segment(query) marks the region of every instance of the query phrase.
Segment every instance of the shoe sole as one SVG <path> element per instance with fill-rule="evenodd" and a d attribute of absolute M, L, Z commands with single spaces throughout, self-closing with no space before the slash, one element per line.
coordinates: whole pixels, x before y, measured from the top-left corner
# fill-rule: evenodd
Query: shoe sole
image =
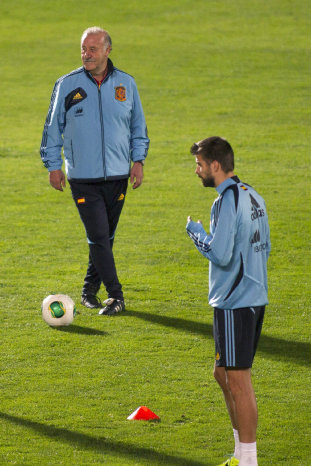
<path fill-rule="evenodd" d="M 89 309 L 100 309 L 101 307 L 100 305 L 96 306 L 89 305 L 85 304 L 82 300 L 81 303 L 84 307 L 85 307 Z"/>
<path fill-rule="evenodd" d="M 115 316 L 120 314 L 125 311 L 125 308 L 122 309 L 122 310 L 115 312 L 117 311 L 110 311 L 110 313 L 108 309 L 106 312 L 104 307 L 102 310 L 101 308 L 98 314 L 100 315 L 109 316 Z"/>

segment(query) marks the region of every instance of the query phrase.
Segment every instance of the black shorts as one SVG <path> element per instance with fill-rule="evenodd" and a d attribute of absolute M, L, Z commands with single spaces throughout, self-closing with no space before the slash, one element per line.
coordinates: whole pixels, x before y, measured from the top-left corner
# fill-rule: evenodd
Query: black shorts
<path fill-rule="evenodd" d="M 255 355 L 264 319 L 265 306 L 258 306 L 228 310 L 214 308 L 214 322 L 213 329 L 215 344 L 215 362 L 217 367 L 248 368 L 252 367 L 253 360 Z"/>

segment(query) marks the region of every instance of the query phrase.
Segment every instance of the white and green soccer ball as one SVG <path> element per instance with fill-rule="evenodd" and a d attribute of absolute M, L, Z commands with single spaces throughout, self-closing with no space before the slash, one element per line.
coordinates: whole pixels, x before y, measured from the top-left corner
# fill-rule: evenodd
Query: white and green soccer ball
<path fill-rule="evenodd" d="M 74 301 L 68 296 L 63 294 L 56 294 L 54 295 L 50 295 L 45 298 L 42 303 L 42 316 L 45 322 L 52 327 L 66 326 L 70 325 L 73 321 L 76 314 L 76 309 Z"/>

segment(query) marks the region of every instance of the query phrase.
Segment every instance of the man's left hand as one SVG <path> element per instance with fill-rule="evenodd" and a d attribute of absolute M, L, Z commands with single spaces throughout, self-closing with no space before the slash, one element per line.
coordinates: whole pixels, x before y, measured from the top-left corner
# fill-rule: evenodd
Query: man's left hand
<path fill-rule="evenodd" d="M 130 182 L 132 185 L 133 189 L 135 189 L 139 187 L 142 183 L 143 179 L 143 165 L 139 162 L 134 162 L 130 172 Z"/>
<path fill-rule="evenodd" d="M 187 223 L 191 222 L 192 221 L 192 217 L 190 216 L 188 216 L 187 219 Z M 202 221 L 200 220 L 198 220 L 197 223 L 202 224 Z"/>

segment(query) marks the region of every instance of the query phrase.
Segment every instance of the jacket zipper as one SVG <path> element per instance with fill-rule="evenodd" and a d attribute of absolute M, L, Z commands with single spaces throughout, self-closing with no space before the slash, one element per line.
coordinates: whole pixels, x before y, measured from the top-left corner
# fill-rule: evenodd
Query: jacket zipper
<path fill-rule="evenodd" d="M 93 83 L 97 87 L 98 91 L 99 108 L 100 118 L 101 129 L 102 145 L 102 151 L 103 167 L 104 177 L 106 180 L 107 176 L 105 164 L 105 156 L 104 135 L 104 130 L 103 113 L 102 109 L 101 92 L 101 87 L 103 83 L 102 82 L 100 87 L 99 88 L 95 79 L 87 72 L 86 74 Z M 108 73 L 104 80 L 105 82 L 112 72 L 113 71 L 108 71 Z"/>
<path fill-rule="evenodd" d="M 106 180 L 106 176 L 105 157 L 104 138 L 104 129 L 103 118 L 102 105 L 100 88 L 98 88 L 99 109 L 100 115 L 101 130 L 102 144 L 102 151 L 103 165 L 104 177 Z"/>

